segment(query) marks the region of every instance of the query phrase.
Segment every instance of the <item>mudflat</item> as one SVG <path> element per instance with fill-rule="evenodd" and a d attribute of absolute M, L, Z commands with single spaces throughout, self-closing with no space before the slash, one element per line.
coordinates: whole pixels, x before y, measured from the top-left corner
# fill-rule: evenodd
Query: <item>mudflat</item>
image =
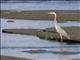
<path fill-rule="evenodd" d="M 4 56 L 0 55 L 0 59 L 3 60 L 30 60 L 32 59 L 22 58 L 14 57 L 8 56 Z"/>
<path fill-rule="evenodd" d="M 54 15 L 49 15 L 48 12 L 56 12 L 57 14 L 57 20 L 60 21 L 68 21 L 66 20 L 73 21 L 80 21 L 80 11 L 78 10 L 40 10 L 26 11 L 11 11 L 7 10 L 3 10 L 0 12 L 1 14 L 1 18 L 15 19 L 22 19 L 35 20 L 53 20 L 54 19 Z"/>

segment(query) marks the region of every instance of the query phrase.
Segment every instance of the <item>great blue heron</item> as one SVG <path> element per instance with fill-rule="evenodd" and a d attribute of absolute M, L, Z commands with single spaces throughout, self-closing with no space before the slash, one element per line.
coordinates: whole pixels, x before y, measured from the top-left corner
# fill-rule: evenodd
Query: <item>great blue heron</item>
<path fill-rule="evenodd" d="M 64 36 L 68 39 L 70 39 L 70 38 L 66 31 L 64 31 L 57 23 L 57 19 L 56 21 L 57 16 L 55 12 L 48 12 L 48 14 L 53 15 L 54 15 L 54 23 L 56 31 L 59 33 L 61 40 L 62 43 L 63 41 L 62 36 Z"/>

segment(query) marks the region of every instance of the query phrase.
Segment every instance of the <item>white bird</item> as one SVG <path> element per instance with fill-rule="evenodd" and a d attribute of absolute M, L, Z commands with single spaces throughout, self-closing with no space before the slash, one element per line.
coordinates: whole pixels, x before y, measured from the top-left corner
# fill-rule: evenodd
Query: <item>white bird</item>
<path fill-rule="evenodd" d="M 57 16 L 55 12 L 48 12 L 48 14 L 53 15 L 54 15 L 54 23 L 56 31 L 59 33 L 61 40 L 62 43 L 63 41 L 62 36 L 66 37 L 67 39 L 71 39 L 70 38 L 66 31 L 64 31 L 57 23 L 57 19 L 56 21 Z"/>

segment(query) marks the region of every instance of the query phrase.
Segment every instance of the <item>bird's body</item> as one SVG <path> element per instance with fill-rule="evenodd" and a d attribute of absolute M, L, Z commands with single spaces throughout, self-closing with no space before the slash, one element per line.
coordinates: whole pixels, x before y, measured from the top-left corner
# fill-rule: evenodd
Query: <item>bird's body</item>
<path fill-rule="evenodd" d="M 63 41 L 62 36 L 66 37 L 67 39 L 71 39 L 70 38 L 66 31 L 63 30 L 58 24 L 56 20 L 57 17 L 55 12 L 50 12 L 47 14 L 51 14 L 52 16 L 52 13 L 55 17 L 54 18 L 54 23 L 56 31 L 58 32 L 61 38 L 61 41 Z"/>
<path fill-rule="evenodd" d="M 66 31 L 65 31 L 57 24 L 57 20 L 55 24 L 55 20 L 54 22 L 55 28 L 58 33 L 63 36 L 67 38 L 67 39 L 71 39 L 70 38 Z"/>

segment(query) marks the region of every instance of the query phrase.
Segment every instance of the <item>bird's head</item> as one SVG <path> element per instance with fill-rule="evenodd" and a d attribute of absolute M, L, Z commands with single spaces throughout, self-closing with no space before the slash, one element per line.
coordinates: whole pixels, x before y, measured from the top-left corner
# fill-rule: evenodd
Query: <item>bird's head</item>
<path fill-rule="evenodd" d="M 54 14 L 55 15 L 57 13 L 53 12 L 48 12 L 48 14 Z"/>

